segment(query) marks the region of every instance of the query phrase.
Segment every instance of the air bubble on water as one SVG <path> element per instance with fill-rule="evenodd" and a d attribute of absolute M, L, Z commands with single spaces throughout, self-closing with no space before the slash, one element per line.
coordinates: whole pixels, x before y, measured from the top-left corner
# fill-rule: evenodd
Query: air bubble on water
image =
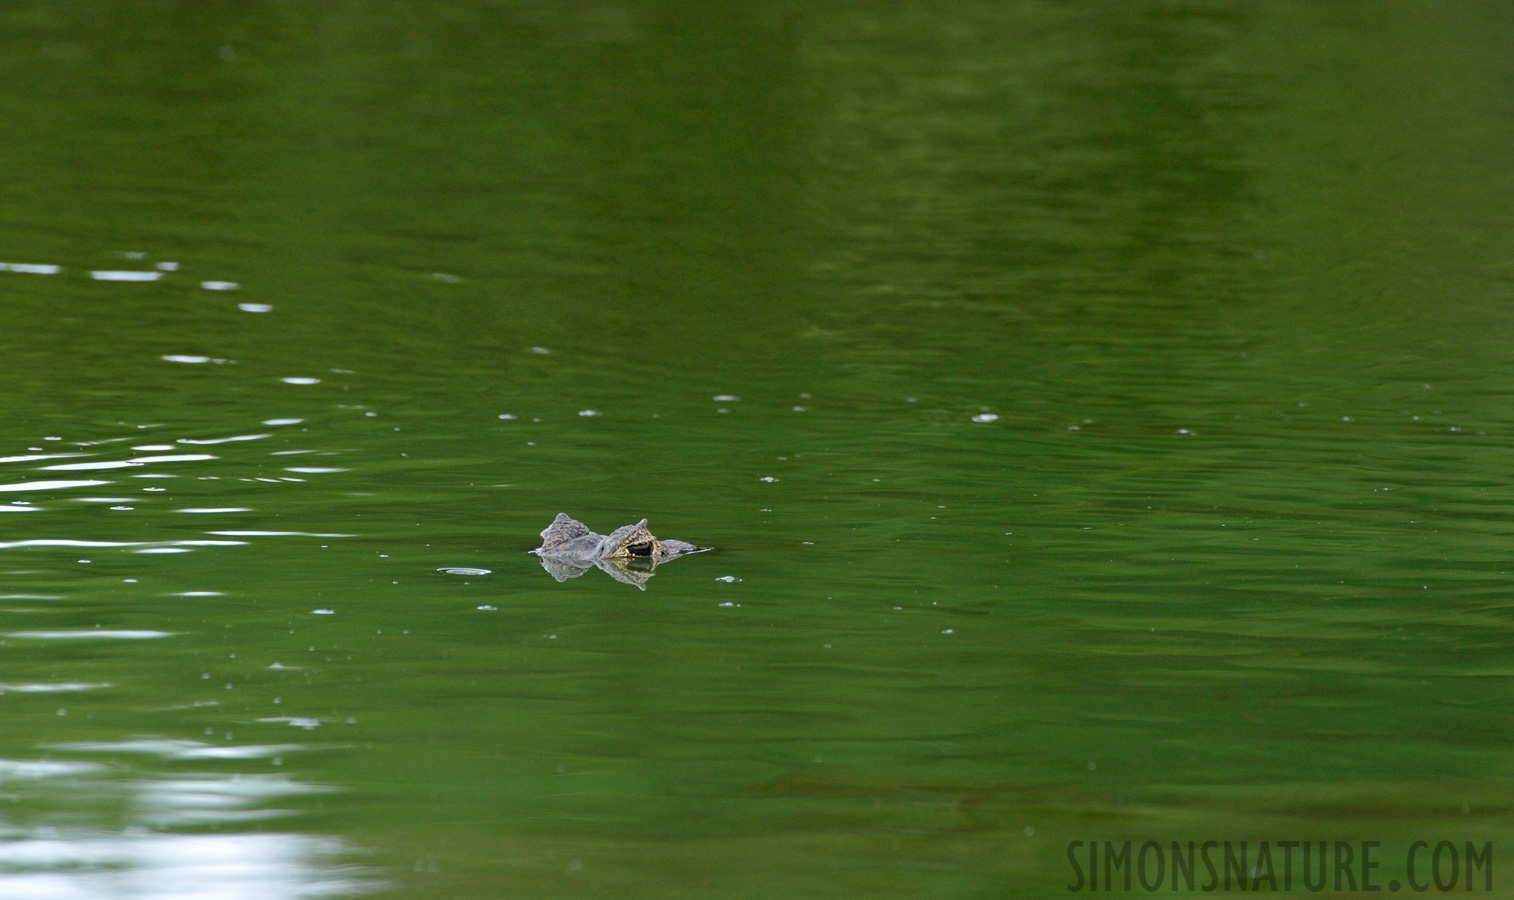
<path fill-rule="evenodd" d="M 324 608 L 313 610 L 313 614 L 318 615 L 332 615 L 335 611 L 332 609 Z"/>
<path fill-rule="evenodd" d="M 478 606 L 477 609 L 483 611 L 496 611 L 498 607 L 491 605 L 486 605 L 488 604 Z"/>
<path fill-rule="evenodd" d="M 173 272 L 179 270 L 179 263 L 171 261 L 163 261 L 155 264 L 155 268 L 164 272 Z"/>
<path fill-rule="evenodd" d="M 238 304 L 238 308 L 244 312 L 253 313 L 266 313 L 272 311 L 273 307 L 271 304 L 246 302 Z"/>
<path fill-rule="evenodd" d="M 443 567 L 436 570 L 444 574 L 455 575 L 474 576 L 491 574 L 492 570 L 484 568 L 468 567 Z"/>
<path fill-rule="evenodd" d="M 732 575 L 726 575 L 715 578 L 717 579 L 714 580 L 726 583 L 735 583 L 742 580 Z"/>
<path fill-rule="evenodd" d="M 238 283 L 226 281 L 203 281 L 200 286 L 205 290 L 218 291 L 233 291 L 239 289 L 240 285 Z"/>
<path fill-rule="evenodd" d="M 983 413 L 972 417 L 972 421 L 978 423 L 990 423 L 998 420 L 1000 416 L 990 413 Z"/>
<path fill-rule="evenodd" d="M 499 414 L 497 418 L 501 420 L 516 420 L 517 416 L 507 413 L 502 413 L 504 414 Z"/>
<path fill-rule="evenodd" d="M 720 394 L 715 396 L 711 399 L 716 402 L 738 402 L 742 399 L 738 396 L 729 394 Z"/>
<path fill-rule="evenodd" d="M 763 482 L 772 483 L 778 482 L 780 480 L 778 478 L 771 476 L 762 476 L 759 480 Z"/>
<path fill-rule="evenodd" d="M 587 409 L 579 411 L 578 415 L 582 417 L 591 417 L 600 416 L 603 414 L 596 410 L 590 409 Z"/>
<path fill-rule="evenodd" d="M 319 383 L 320 379 L 311 377 L 292 376 L 279 379 L 285 383 L 295 385 L 311 385 Z"/>

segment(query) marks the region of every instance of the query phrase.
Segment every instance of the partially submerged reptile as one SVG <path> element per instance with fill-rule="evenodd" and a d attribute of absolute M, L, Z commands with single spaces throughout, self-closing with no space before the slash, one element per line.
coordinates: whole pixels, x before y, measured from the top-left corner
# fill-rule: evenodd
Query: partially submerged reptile
<path fill-rule="evenodd" d="M 646 520 L 619 528 L 607 535 L 601 535 L 564 513 L 560 513 L 542 533 L 543 545 L 531 552 L 540 557 L 544 568 L 560 582 L 581 575 L 591 567 L 597 567 L 618 580 L 642 589 L 658 563 L 677 557 L 710 549 L 682 541 L 657 539 L 648 529 Z M 644 561 L 650 564 L 644 568 L 631 568 L 632 561 Z"/>

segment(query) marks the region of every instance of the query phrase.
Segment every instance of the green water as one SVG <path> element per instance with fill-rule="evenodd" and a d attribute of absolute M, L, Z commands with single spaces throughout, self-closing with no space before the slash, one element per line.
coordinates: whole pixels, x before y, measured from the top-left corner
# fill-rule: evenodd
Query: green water
<path fill-rule="evenodd" d="M 0 897 L 394 897 L 1036 897 L 1067 893 L 1071 840 L 1383 840 L 1383 884 L 1412 839 L 1511 843 L 1514 472 L 1514 229 L 1514 13 L 1502 3 L 1089 3 L 76 3 L 25 0 L 0 9 L 0 261 L 62 268 L 0 275 L 0 845 Z M 717 548 L 659 566 L 642 591 L 594 571 L 558 584 L 527 551 L 564 510 L 602 531 L 648 516 L 655 533 Z M 111 271 L 161 272 L 154 281 L 98 280 Z"/>

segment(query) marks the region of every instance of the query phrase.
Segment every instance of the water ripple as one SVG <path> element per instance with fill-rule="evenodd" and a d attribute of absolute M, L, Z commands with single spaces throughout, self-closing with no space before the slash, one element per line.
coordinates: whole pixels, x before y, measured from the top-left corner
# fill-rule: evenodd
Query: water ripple
<path fill-rule="evenodd" d="M 213 745 L 197 741 L 178 739 L 158 739 L 145 738 L 125 741 L 89 741 L 43 744 L 42 748 L 64 752 L 114 753 L 140 753 L 176 760 L 234 759 L 255 759 L 272 758 L 287 753 L 316 749 L 302 744 L 237 745 L 227 746 Z"/>
<path fill-rule="evenodd" d="M 112 687 L 111 683 L 96 683 L 62 682 L 60 683 L 0 683 L 0 694 L 9 693 L 51 693 L 87 691 Z"/>
<path fill-rule="evenodd" d="M 0 492 L 17 492 L 62 489 L 110 484 L 110 481 L 96 480 L 54 480 L 50 481 L 39 481 L 10 484 L 0 484 Z"/>
<path fill-rule="evenodd" d="M 178 633 L 149 630 L 122 630 L 86 629 L 80 630 L 33 631 L 11 632 L 9 636 L 15 638 L 41 640 L 106 639 L 133 640 L 155 639 L 173 636 Z"/>

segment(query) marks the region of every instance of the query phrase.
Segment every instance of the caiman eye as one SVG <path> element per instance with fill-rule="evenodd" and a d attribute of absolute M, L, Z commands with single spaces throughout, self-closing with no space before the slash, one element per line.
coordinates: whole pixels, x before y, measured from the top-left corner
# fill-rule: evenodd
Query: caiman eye
<path fill-rule="evenodd" d="M 643 542 L 629 545 L 627 549 L 630 555 L 637 556 L 651 556 L 653 547 L 652 542 Z"/>

